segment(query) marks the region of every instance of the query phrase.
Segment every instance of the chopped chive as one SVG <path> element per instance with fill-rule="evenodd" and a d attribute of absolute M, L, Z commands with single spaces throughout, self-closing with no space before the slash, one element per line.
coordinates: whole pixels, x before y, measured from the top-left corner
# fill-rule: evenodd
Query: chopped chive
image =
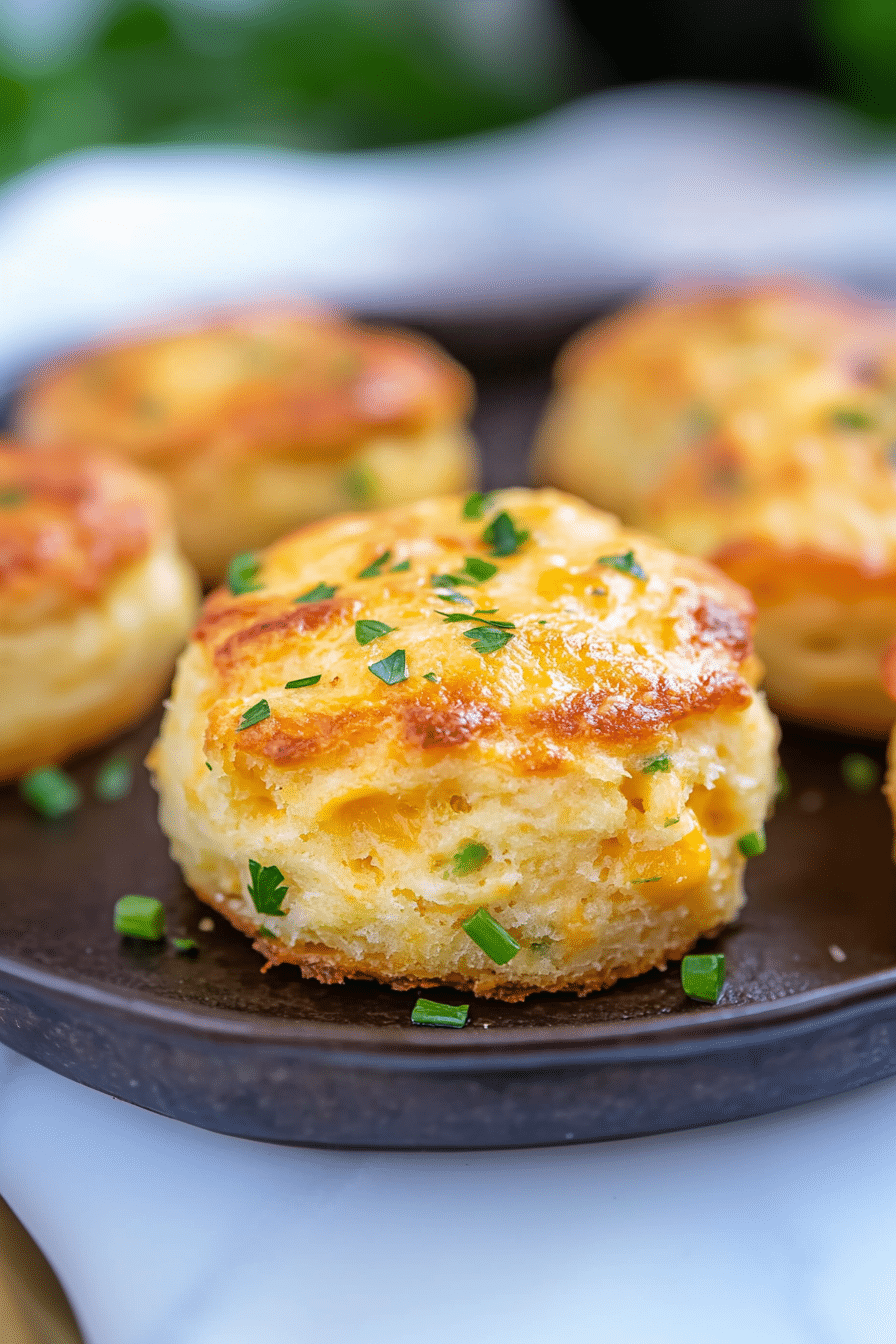
<path fill-rule="evenodd" d="M 405 559 L 405 560 L 395 565 L 391 566 L 390 572 L 395 573 L 406 572 L 410 570 L 411 566 L 411 559 Z"/>
<path fill-rule="evenodd" d="M 19 791 L 22 798 L 45 818 L 54 820 L 72 812 L 80 805 L 82 798 L 80 789 L 73 779 L 60 768 L 53 766 L 45 766 L 32 770 L 19 781 Z"/>
<path fill-rule="evenodd" d="M 426 680 L 434 683 L 438 683 L 439 679 L 438 675 L 433 672 L 428 672 L 422 675 Z"/>
<path fill-rule="evenodd" d="M 675 816 L 677 817 L 667 818 L 664 823 L 664 828 L 668 828 L 679 823 L 681 817 Z"/>
<path fill-rule="evenodd" d="M 337 586 L 328 584 L 321 582 L 316 585 L 303 594 L 294 599 L 294 604 L 315 602 L 331 599 L 337 590 Z"/>
<path fill-rule="evenodd" d="M 485 493 L 475 492 L 467 496 L 463 506 L 462 513 L 463 517 L 475 520 L 480 519 L 493 500 L 494 492 Z"/>
<path fill-rule="evenodd" d="M 490 852 L 486 846 L 477 842 L 470 842 L 457 851 L 452 858 L 450 870 L 446 874 L 454 877 L 465 876 L 479 869 L 490 857 Z"/>
<path fill-rule="evenodd" d="M 633 879 L 631 884 L 636 885 L 651 883 L 659 881 L 661 877 L 658 875 L 653 876 L 641 879 Z"/>
<path fill-rule="evenodd" d="M 355 466 L 347 470 L 343 477 L 343 487 L 345 492 L 354 503 L 363 504 L 371 502 L 375 497 L 377 485 L 376 477 L 367 466 Z"/>
<path fill-rule="evenodd" d="M 105 761 L 96 775 L 94 789 L 97 798 L 105 802 L 117 801 L 127 796 L 131 789 L 133 780 L 133 770 L 130 762 L 124 756 L 113 756 Z"/>
<path fill-rule="evenodd" d="M 741 854 L 748 858 L 755 857 L 762 854 L 766 851 L 766 840 L 764 828 L 760 828 L 759 830 L 745 834 L 738 839 L 737 844 Z"/>
<path fill-rule="evenodd" d="M 835 427 L 853 430 L 868 430 L 874 426 L 874 419 L 869 413 L 860 408 L 841 407 L 836 409 L 832 412 L 831 419 Z"/>
<path fill-rule="evenodd" d="M 244 712 L 238 727 L 237 731 L 242 731 L 259 723 L 267 719 L 270 715 L 270 708 L 266 699 L 262 699 Z"/>
<path fill-rule="evenodd" d="M 515 957 L 520 950 L 520 946 L 517 942 L 489 912 L 481 907 L 473 916 L 463 922 L 462 927 L 474 943 L 497 964 L 504 965 Z"/>
<path fill-rule="evenodd" d="M 260 590 L 263 585 L 257 581 L 261 565 L 254 552 L 244 552 L 234 556 L 229 563 L 227 575 L 227 580 L 230 590 L 234 595 L 238 595 Z"/>
<path fill-rule="evenodd" d="M 477 583 L 486 581 L 498 573 L 498 567 L 489 562 L 477 557 L 465 557 L 464 569 L 463 573 Z"/>
<path fill-rule="evenodd" d="M 491 547 L 491 554 L 495 556 L 508 556 L 516 552 L 523 543 L 529 539 L 530 533 L 525 530 L 517 528 L 507 511 L 501 511 L 484 530 L 482 536 L 483 542 Z"/>
<path fill-rule="evenodd" d="M 624 553 L 615 555 L 607 555 L 599 557 L 597 563 L 608 566 L 639 580 L 646 580 L 646 574 L 635 558 L 633 550 Z"/>
<path fill-rule="evenodd" d="M 396 629 L 376 620 L 357 620 L 355 624 L 355 636 L 358 644 L 362 646 L 366 645 L 378 638 L 392 632 Z"/>
<path fill-rule="evenodd" d="M 414 1025 L 422 1025 L 439 1027 L 462 1028 L 466 1024 L 469 1011 L 469 1005 L 449 1005 L 440 1003 L 420 997 L 414 1005 L 411 1016 L 411 1020 Z"/>
<path fill-rule="evenodd" d="M 276 940 L 280 936 L 265 925 L 260 925 L 257 931 L 259 935 Z"/>
<path fill-rule="evenodd" d="M 641 769 L 641 774 L 667 773 L 671 768 L 671 761 L 668 755 L 663 754 L 647 762 Z"/>
<path fill-rule="evenodd" d="M 879 765 L 873 759 L 862 753 L 848 753 L 841 761 L 841 775 L 846 786 L 852 791 L 862 794 L 870 792 L 875 789 L 879 782 L 881 773 Z"/>
<path fill-rule="evenodd" d="M 25 503 L 28 497 L 27 492 L 19 488 L 7 488 L 0 491 L 0 508 L 5 509 L 17 507 Z"/>
<path fill-rule="evenodd" d="M 710 954 L 694 954 L 684 957 L 681 963 L 681 984 L 684 991 L 689 997 L 702 1002 L 716 1003 L 721 995 L 725 978 L 725 955 L 718 953 Z"/>
<path fill-rule="evenodd" d="M 172 938 L 171 942 L 178 954 L 185 955 L 193 953 L 198 951 L 198 944 L 192 938 Z"/>
<path fill-rule="evenodd" d="M 316 675 L 298 679 L 285 684 L 285 689 L 297 689 L 317 685 L 321 680 L 322 673 Z"/>
<path fill-rule="evenodd" d="M 407 679 L 409 674 L 407 670 L 405 650 L 401 649 L 394 652 L 387 657 L 369 666 L 368 670 L 387 685 L 394 685 Z"/>
<path fill-rule="evenodd" d="M 165 926 L 165 913 L 161 902 L 154 898 L 131 894 L 119 898 L 114 907 L 114 930 L 121 935 L 152 941 L 158 941 L 164 936 Z"/>
<path fill-rule="evenodd" d="M 263 866 L 255 860 L 249 859 L 250 883 L 247 890 L 258 913 L 270 915 L 281 915 L 285 913 L 282 908 L 282 902 L 289 888 L 284 883 L 283 873 L 275 865 Z"/>
<path fill-rule="evenodd" d="M 383 568 L 389 561 L 392 557 L 392 551 L 387 549 L 356 576 L 361 579 L 380 577 Z"/>
<path fill-rule="evenodd" d="M 491 653 L 505 646 L 515 636 L 512 630 L 499 629 L 489 625 L 483 625 L 463 632 L 464 636 L 470 639 L 479 654 L 486 654 Z"/>
<path fill-rule="evenodd" d="M 777 801 L 784 801 L 790 796 L 791 788 L 789 778 L 783 766 L 779 764 L 776 773 L 776 790 L 775 797 Z"/>
<path fill-rule="evenodd" d="M 206 760 L 205 762 L 206 768 L 210 771 L 212 771 L 212 767 L 210 763 Z"/>

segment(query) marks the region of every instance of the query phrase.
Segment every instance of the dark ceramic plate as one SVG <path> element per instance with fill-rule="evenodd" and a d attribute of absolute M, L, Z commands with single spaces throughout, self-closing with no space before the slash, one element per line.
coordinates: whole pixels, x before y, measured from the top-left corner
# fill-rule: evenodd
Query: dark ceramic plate
<path fill-rule="evenodd" d="M 93 802 L 65 821 L 50 825 L 33 816 L 10 788 L 0 794 L 0 1040 L 61 1073 L 154 1110 L 208 1128 L 252 1138 L 342 1147 L 461 1148 L 561 1143 L 640 1134 L 743 1117 L 831 1094 L 896 1072 L 896 883 L 887 810 L 879 793 L 853 794 L 840 783 L 839 762 L 851 743 L 788 729 L 782 751 L 793 789 L 769 827 L 768 853 L 748 865 L 749 901 L 741 920 L 714 944 L 728 956 L 728 979 L 722 1003 L 709 1009 L 689 1003 L 680 989 L 677 965 L 590 997 L 537 995 L 519 1006 L 475 1000 L 463 1032 L 414 1028 L 408 1023 L 414 996 L 363 983 L 324 987 L 285 966 L 260 975 L 261 961 L 244 938 L 216 917 L 212 933 L 197 927 L 208 911 L 184 889 L 155 821 L 155 799 L 142 769 L 132 795 L 115 804 Z M 479 417 L 489 485 L 525 479 L 525 451 L 547 384 L 545 355 L 525 366 L 516 350 L 512 372 L 495 362 L 494 347 L 478 361 L 483 394 Z M 115 898 L 132 890 L 159 897 L 167 907 L 169 933 L 193 936 L 201 946 L 197 957 L 178 957 L 168 945 L 124 944 L 111 930 Z M 152 740 L 156 723 L 147 723 L 115 745 L 139 764 Z M 73 768 L 86 792 L 107 749 Z"/>

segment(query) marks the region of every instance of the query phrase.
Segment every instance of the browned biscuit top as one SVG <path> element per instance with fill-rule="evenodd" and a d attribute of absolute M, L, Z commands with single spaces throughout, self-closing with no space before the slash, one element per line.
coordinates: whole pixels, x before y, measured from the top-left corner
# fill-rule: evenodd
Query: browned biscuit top
<path fill-rule="evenodd" d="M 157 485 L 132 468 L 104 458 L 64 452 L 24 453 L 9 439 L 0 450 L 0 626 L 21 627 L 95 600 L 123 567 L 147 553 L 167 524 L 167 509 Z"/>
<path fill-rule="evenodd" d="M 433 343 L 409 333 L 361 326 L 334 315 L 279 307 L 235 313 L 208 323 L 169 330 L 77 353 L 40 370 L 22 395 L 17 414 L 18 432 L 36 444 L 78 444 L 115 449 L 152 465 L 175 464 L 179 455 L 197 452 L 225 458 L 259 455 L 311 460 L 343 456 L 373 432 L 412 434 L 451 422 L 469 411 L 473 387 L 467 374 Z"/>
<path fill-rule="evenodd" d="M 751 655 L 752 601 L 740 587 L 703 562 L 678 556 L 571 497 L 552 491 L 508 490 L 491 499 L 481 519 L 464 517 L 460 496 L 434 500 L 374 516 L 347 516 L 314 525 L 281 541 L 262 555 L 256 590 L 236 596 L 221 588 L 208 598 L 194 641 L 205 650 L 206 754 L 246 781 L 259 769 L 294 766 L 364 747 L 405 760 L 408 752 L 468 751 L 503 760 L 523 772 L 560 771 L 591 743 L 621 748 L 654 738 L 687 715 L 742 708 L 750 702 L 757 669 Z M 509 516 L 520 542 L 510 554 L 496 555 L 493 535 L 483 535 L 500 513 Z M 407 677 L 388 685 L 369 668 L 403 650 Z M 358 622 L 376 621 L 389 630 L 360 645 Z M 270 713 L 258 722 L 241 728 L 244 713 L 264 698 Z M 287 689 L 285 683 L 318 676 L 314 686 Z"/>

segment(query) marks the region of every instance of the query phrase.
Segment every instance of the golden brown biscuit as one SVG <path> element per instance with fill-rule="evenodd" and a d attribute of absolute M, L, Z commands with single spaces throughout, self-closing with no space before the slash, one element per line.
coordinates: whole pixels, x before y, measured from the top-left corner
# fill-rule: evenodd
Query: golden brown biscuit
<path fill-rule="evenodd" d="M 557 390 L 544 422 L 535 454 L 535 475 L 616 511 L 631 524 L 647 528 L 677 548 L 709 558 L 753 592 L 759 611 L 756 649 L 766 666 L 769 700 L 783 713 L 824 727 L 876 734 L 887 731 L 895 712 L 878 676 L 880 655 L 896 624 L 896 320 L 893 311 L 858 298 L 795 282 L 729 291 L 653 297 L 580 335 L 557 363 Z"/>
<path fill-rule="evenodd" d="M 357 505 L 379 508 L 475 484 L 478 461 L 465 424 L 473 396 L 469 376 L 433 343 L 408 333 L 364 327 L 333 315 L 282 307 L 233 314 L 218 320 L 122 341 L 70 356 L 38 372 L 19 400 L 16 423 L 19 434 L 35 445 L 71 445 L 117 452 L 161 474 L 169 487 L 182 546 L 208 583 L 221 580 L 232 555 L 264 545 L 298 524 Z"/>
<path fill-rule="evenodd" d="M 742 903 L 740 837 L 762 827 L 774 782 L 776 726 L 755 686 L 759 669 L 751 654 L 752 602 L 722 573 L 621 528 L 617 520 L 555 491 L 510 490 L 491 498 L 477 519 L 456 495 L 376 515 L 340 517 L 299 531 L 264 552 L 257 591 L 237 597 L 222 588 L 212 594 L 180 664 L 152 764 L 161 800 L 161 822 L 189 884 L 276 962 L 289 960 L 323 981 L 371 977 L 399 986 L 448 984 L 514 1000 L 534 990 L 593 990 L 664 964 L 731 919 Z M 482 907 L 512 935 L 522 950 L 503 966 L 490 959 L 461 926 Z M 249 894 L 251 864 L 282 873 L 282 915 Z"/>
<path fill-rule="evenodd" d="M 112 460 L 61 453 L 27 454 L 8 441 L 0 449 L 0 781 L 14 778 L 35 766 L 56 762 L 115 733 L 142 715 L 162 694 L 194 616 L 198 594 L 195 578 L 177 550 L 166 501 L 158 485 L 143 473 Z"/>

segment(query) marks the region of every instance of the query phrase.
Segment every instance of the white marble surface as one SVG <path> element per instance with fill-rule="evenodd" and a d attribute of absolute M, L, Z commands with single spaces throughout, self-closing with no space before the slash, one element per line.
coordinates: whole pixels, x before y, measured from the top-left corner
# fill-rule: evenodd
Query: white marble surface
<path fill-rule="evenodd" d="M 446 1155 L 354 1154 L 279 1148 L 214 1135 L 144 1112 L 58 1077 L 0 1049 L 0 1191 L 49 1255 L 82 1321 L 88 1344 L 361 1344 L 453 1344 L 465 1340 L 505 1344 L 600 1344 L 630 1339 L 641 1344 L 892 1344 L 896 1312 L 896 1080 L 769 1117 L 692 1132 L 564 1149 Z"/>

